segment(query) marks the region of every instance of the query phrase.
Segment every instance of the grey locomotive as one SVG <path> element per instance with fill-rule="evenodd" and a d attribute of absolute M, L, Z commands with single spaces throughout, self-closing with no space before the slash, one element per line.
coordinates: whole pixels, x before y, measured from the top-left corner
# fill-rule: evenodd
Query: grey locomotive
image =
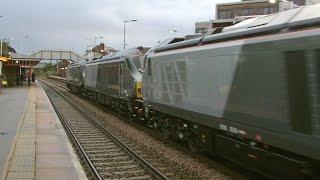
<path fill-rule="evenodd" d="M 144 63 L 143 86 L 143 92 L 145 103 L 145 113 L 149 122 L 162 130 L 166 137 L 171 136 L 187 142 L 191 149 L 208 152 L 213 152 L 233 160 L 280 177 L 289 177 L 296 178 L 302 175 L 309 175 L 312 170 L 319 171 L 320 153 L 320 52 L 320 5 L 313 5 L 283 12 L 250 19 L 230 27 L 214 29 L 209 35 L 189 40 L 177 39 L 164 43 L 148 53 Z"/>
<path fill-rule="evenodd" d="M 85 71 L 81 75 L 81 68 L 76 65 L 71 65 L 68 70 L 68 88 L 80 90 L 81 94 L 101 103 L 113 108 L 123 115 L 137 119 L 144 120 L 150 126 L 161 130 L 164 137 L 170 137 L 187 142 L 192 150 L 215 154 L 219 155 L 243 164 L 256 170 L 282 178 L 289 177 L 294 179 L 304 176 L 310 176 L 319 177 L 320 161 L 320 30 L 320 5 L 315 5 L 250 19 L 229 27 L 213 29 L 210 33 L 200 37 L 188 38 L 176 38 L 162 42 L 150 50 L 141 47 L 119 52 L 85 64 Z"/>
<path fill-rule="evenodd" d="M 83 89 L 84 85 L 84 68 L 85 68 L 83 63 L 73 63 L 68 66 L 66 73 L 67 86 L 72 92 L 77 93 L 81 93 Z"/>
<path fill-rule="evenodd" d="M 94 100 L 101 103 L 105 104 L 117 110 L 122 114 L 140 114 L 143 116 L 142 112 L 138 113 L 139 109 L 141 112 L 142 104 L 142 94 L 141 90 L 142 86 L 142 74 L 139 70 L 141 67 L 141 63 L 143 56 L 148 49 L 148 48 L 139 47 L 123 51 L 119 51 L 113 54 L 95 60 L 86 64 L 85 73 L 85 79 L 84 83 L 85 91 L 86 95 L 90 97 Z"/>

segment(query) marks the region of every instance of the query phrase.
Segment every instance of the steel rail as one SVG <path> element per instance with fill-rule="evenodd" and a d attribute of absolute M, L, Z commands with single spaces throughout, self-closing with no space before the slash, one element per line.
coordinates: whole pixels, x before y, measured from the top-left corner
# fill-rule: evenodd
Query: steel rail
<path fill-rule="evenodd" d="M 165 141 L 162 139 L 155 133 L 151 131 L 146 129 L 138 123 L 134 123 L 131 125 L 133 125 L 140 130 L 141 130 L 147 133 L 153 137 L 174 147 L 180 151 L 187 153 L 192 156 L 204 161 L 208 161 L 207 163 L 211 165 L 213 167 L 218 169 L 225 174 L 226 174 L 234 179 L 238 179 L 242 180 L 243 179 L 247 179 L 247 177 L 242 174 L 238 173 L 241 171 L 230 170 L 230 167 L 228 167 L 222 163 L 216 162 L 218 161 L 217 159 L 214 161 L 206 156 L 192 152 L 189 149 L 182 145 L 175 142 L 169 141 Z M 65 90 L 69 90 L 66 86 L 62 88 L 63 85 L 61 84 L 65 84 L 65 81 L 51 77 L 53 78 L 48 78 L 48 82 L 49 82 Z M 95 106 L 112 115 L 120 119 L 125 121 L 124 117 L 116 113 L 111 110 L 107 109 L 99 104 L 95 103 L 94 104 Z M 92 104 L 92 101 L 88 101 L 91 102 Z M 266 175 L 263 176 L 267 177 Z M 80 97 L 83 98 L 83 96 Z M 89 99 L 84 99 L 87 100 Z"/>
<path fill-rule="evenodd" d="M 57 90 L 51 87 L 46 82 L 42 81 L 44 83 L 54 91 L 58 94 L 65 100 L 80 113 L 86 118 L 90 121 L 97 127 L 104 132 L 108 136 L 119 146 L 127 153 L 138 162 L 142 166 L 146 169 L 154 176 L 158 179 L 170 180 L 169 179 L 165 174 L 164 174 L 140 156 L 133 151 L 123 143 L 110 132 L 105 128 L 103 127 L 90 116 L 88 115 L 80 108 L 71 101 L 64 95 Z"/>
<path fill-rule="evenodd" d="M 204 161 L 208 161 L 207 163 L 211 165 L 213 167 L 226 174 L 234 179 L 248 179 L 247 175 L 240 174 L 240 170 L 229 170 L 235 168 L 228 165 L 222 165 L 224 164 L 220 162 L 219 163 L 217 159 L 213 160 L 202 154 L 199 154 L 189 151 L 189 149 L 182 145 L 175 142 L 169 141 L 165 141 L 162 139 L 155 133 L 149 130 L 147 130 L 142 126 L 137 123 L 133 123 L 132 125 L 133 125 L 140 130 L 142 130 L 147 133 L 153 137 L 174 147 L 180 151 L 187 153 L 192 156 Z M 51 77 L 53 78 L 48 78 L 48 82 L 49 82 L 63 89 L 68 90 L 67 86 L 63 87 L 62 88 L 62 84 L 65 84 L 65 81 Z M 111 110 L 107 109 L 99 104 L 95 103 L 94 104 L 95 106 L 116 117 L 120 119 L 125 121 L 124 117 L 116 113 Z M 262 177 L 271 177 L 264 174 L 261 174 Z M 220 159 L 220 161 L 225 161 L 221 159 Z M 241 169 L 245 167 L 241 166 Z M 239 168 L 240 168 L 239 166 L 234 169 Z M 83 98 L 83 96 L 80 97 Z M 87 100 L 89 99 L 84 99 Z M 91 102 L 93 101 L 88 101 Z"/>
<path fill-rule="evenodd" d="M 57 107 L 53 100 L 52 100 L 50 96 L 48 96 L 50 101 L 52 105 L 63 125 L 68 132 L 72 139 L 75 143 L 78 149 L 80 150 L 81 154 L 84 158 L 87 164 L 95 178 L 95 179 L 99 180 L 103 180 L 103 179 L 98 172 L 91 161 L 84 149 L 81 145 L 77 138 L 73 132 L 70 127 L 67 123 L 61 112 Z M 54 89 L 49 86 L 46 84 L 49 87 L 54 90 Z"/>

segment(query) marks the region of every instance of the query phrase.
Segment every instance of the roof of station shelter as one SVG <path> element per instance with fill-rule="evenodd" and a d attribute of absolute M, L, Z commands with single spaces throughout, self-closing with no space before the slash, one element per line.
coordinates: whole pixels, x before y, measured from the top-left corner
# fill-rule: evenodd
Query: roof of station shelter
<path fill-rule="evenodd" d="M 37 65 L 40 61 L 41 60 L 28 55 L 19 54 L 15 53 L 10 53 L 10 55 L 11 59 L 5 62 L 4 61 L 4 66 L 21 66 L 28 67 Z"/>

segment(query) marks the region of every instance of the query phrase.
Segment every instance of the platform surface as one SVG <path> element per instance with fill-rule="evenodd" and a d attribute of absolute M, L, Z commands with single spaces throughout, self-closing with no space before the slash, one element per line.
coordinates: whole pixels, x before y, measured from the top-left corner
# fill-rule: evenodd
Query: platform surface
<path fill-rule="evenodd" d="M 0 176 L 5 164 L 11 148 L 13 144 L 16 134 L 24 112 L 27 100 L 28 94 L 28 87 L 17 87 L 13 88 L 2 88 L 0 95 Z"/>
<path fill-rule="evenodd" d="M 44 91 L 37 82 L 35 85 L 28 88 L 28 99 L 26 105 L 26 109 L 23 113 L 16 137 L 11 151 L 8 156 L 9 158 L 3 171 L 1 178 L 10 180 L 17 179 L 43 179 L 47 180 L 56 179 L 60 180 L 87 179 L 76 155 L 73 150 L 65 132 L 49 100 Z"/>

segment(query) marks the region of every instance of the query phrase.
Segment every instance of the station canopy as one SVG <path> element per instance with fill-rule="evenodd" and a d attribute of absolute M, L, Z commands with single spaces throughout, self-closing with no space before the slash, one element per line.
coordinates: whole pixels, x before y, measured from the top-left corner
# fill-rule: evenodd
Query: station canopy
<path fill-rule="evenodd" d="M 10 53 L 10 57 L 5 59 L 7 60 L 5 61 L 3 61 L 3 65 L 6 66 L 24 67 L 30 67 L 34 66 L 38 64 L 40 60 L 31 56 L 19 54 L 14 53 Z"/>

